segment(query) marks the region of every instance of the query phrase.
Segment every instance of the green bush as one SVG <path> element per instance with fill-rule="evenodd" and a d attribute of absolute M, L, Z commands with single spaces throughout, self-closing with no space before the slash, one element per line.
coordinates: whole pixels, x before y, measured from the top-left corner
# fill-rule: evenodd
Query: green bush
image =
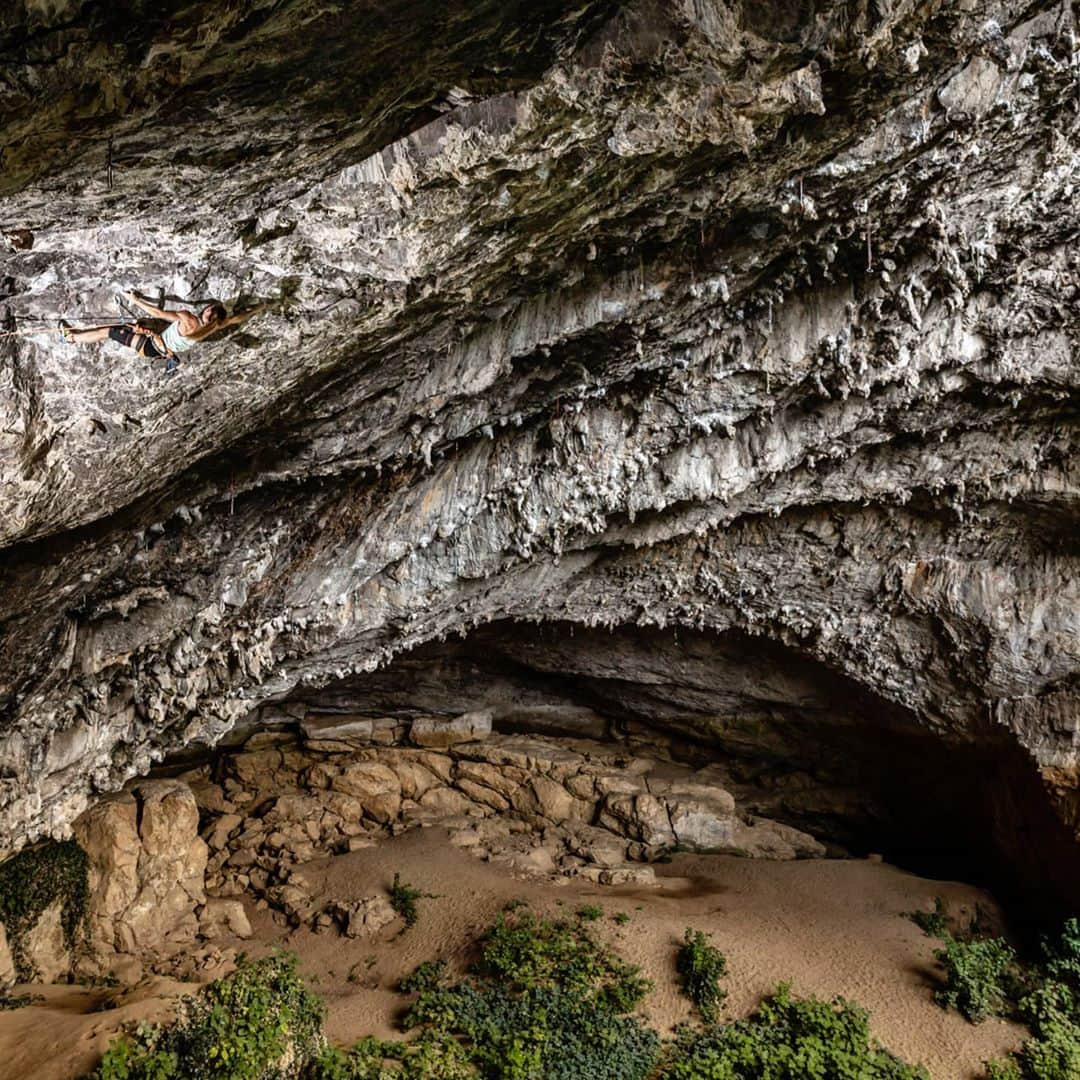
<path fill-rule="evenodd" d="M 909 1066 L 869 1039 L 868 1012 L 840 998 L 830 1003 L 812 999 L 797 1001 L 791 997 L 789 986 L 782 984 L 749 1018 L 729 1024 L 684 1030 L 671 1048 L 659 1080 L 857 1080 L 929 1080 L 929 1074 L 922 1066 Z"/>
<path fill-rule="evenodd" d="M 947 934 L 943 937 L 944 949 L 936 950 L 934 955 L 946 972 L 946 986 L 935 993 L 935 1000 L 944 1008 L 955 1008 L 971 1022 L 977 1023 L 989 1016 L 1002 1013 L 1007 1001 L 1007 980 L 1015 964 L 1015 952 L 1001 937 L 960 941 Z"/>
<path fill-rule="evenodd" d="M 903 913 L 928 936 L 943 939 L 949 934 L 949 928 L 948 919 L 944 902 L 941 897 L 936 897 L 932 911 L 915 911 Z"/>
<path fill-rule="evenodd" d="M 514 917 L 500 915 L 484 937 L 482 956 L 477 971 L 491 981 L 506 983 L 511 989 L 522 990 L 558 986 L 580 993 L 587 993 L 617 1012 L 630 1012 L 640 1004 L 651 986 L 637 968 L 626 963 L 609 948 L 600 944 L 580 922 L 540 919 L 528 911 Z"/>
<path fill-rule="evenodd" d="M 985 1063 L 987 1080 L 1023 1080 L 1022 1074 L 1016 1061 L 1010 1058 L 989 1061 Z"/>
<path fill-rule="evenodd" d="M 1080 992 L 1080 919 L 1073 918 L 1066 921 L 1057 941 L 1045 940 L 1043 945 L 1046 975 L 1052 980 L 1070 985 L 1076 990 Z"/>
<path fill-rule="evenodd" d="M 409 929 L 416 925 L 419 915 L 416 902 L 421 899 L 431 899 L 436 898 L 436 894 L 422 892 L 406 882 L 401 881 L 400 874 L 395 872 L 389 898 L 391 907 L 405 922 L 405 929 Z"/>
<path fill-rule="evenodd" d="M 32 848 L 27 848 L 0 864 L 0 922 L 6 927 L 17 979 L 31 982 L 38 974 L 25 954 L 24 937 L 35 925 L 44 911 L 57 901 L 61 903 L 61 921 L 65 944 L 74 953 L 84 944 L 89 893 L 87 856 L 75 841 L 51 842 Z"/>
<path fill-rule="evenodd" d="M 726 992 L 719 983 L 727 970 L 726 959 L 723 953 L 709 943 L 704 933 L 687 928 L 676 959 L 676 966 L 684 993 L 692 1001 L 705 1022 L 711 1024 L 717 1022 L 720 1006 L 726 997 Z"/>
<path fill-rule="evenodd" d="M 445 978 L 447 965 L 444 960 L 423 961 L 412 973 L 399 981 L 398 990 L 402 993 L 419 993 L 435 989 Z"/>
<path fill-rule="evenodd" d="M 303 986 L 296 972 L 296 956 L 282 953 L 251 963 L 243 959 L 235 972 L 206 986 L 198 995 L 183 1000 L 177 1022 L 168 1026 L 142 1025 L 133 1033 L 113 1041 L 93 1076 L 93 1080 L 287 1080 L 300 1077 L 322 1049 L 324 1041 L 321 1031 L 324 1011 L 320 1000 Z"/>
<path fill-rule="evenodd" d="M 978 938 L 978 918 L 969 929 L 970 939 L 961 942 L 944 933 L 945 948 L 934 953 L 947 972 L 948 985 L 934 996 L 942 1006 L 955 1007 L 974 1022 L 996 1012 L 1024 1021 L 1032 1033 L 1018 1054 L 986 1063 L 987 1080 L 1077 1080 L 1080 1076 L 1080 919 L 1069 919 L 1056 939 L 1044 939 L 1042 964 L 1019 966 L 1011 948 L 1001 939 Z"/>
<path fill-rule="evenodd" d="M 326 1047 L 311 1066 L 304 1080 L 477 1080 L 478 1072 L 469 1062 L 462 1047 L 453 1039 L 441 1039 L 425 1033 L 411 1043 L 379 1041 L 373 1038 L 365 1038 L 348 1050 Z"/>
<path fill-rule="evenodd" d="M 576 916 L 583 921 L 596 921 L 603 917 L 603 908 L 599 905 L 583 905 L 576 910 Z"/>
<path fill-rule="evenodd" d="M 1068 984 L 1047 978 L 1019 1002 L 1019 1015 L 1029 1026 L 1033 1037 L 1026 1042 L 1017 1056 L 1019 1075 L 1028 1080 L 1076 1080 L 1080 1075 L 1080 998 Z"/>
<path fill-rule="evenodd" d="M 241 967 L 182 1003 L 176 1024 L 163 1028 L 148 1024 L 112 1043 L 92 1080 L 660 1080 L 925 1080 L 926 1072 L 907 1066 L 869 1040 L 866 1012 L 846 1002 L 793 1001 L 783 986 L 747 1020 L 685 1032 L 661 1054 L 660 1038 L 632 1013 L 650 986 L 637 970 L 595 939 L 585 922 L 542 919 L 526 911 L 501 915 L 480 942 L 481 952 L 470 977 L 445 987 L 446 968 L 440 961 L 421 964 L 400 986 L 419 995 L 403 1021 L 409 1040 L 363 1039 L 350 1049 L 328 1047 L 321 1031 L 322 1005 L 297 978 L 295 958 L 283 953 Z M 690 930 L 686 942 L 698 957 L 716 955 L 698 967 L 716 972 L 718 953 Z M 1032 1003 L 1048 1025 L 1050 1013 L 1070 1009 L 1070 1000 L 1047 998 Z M 1059 1080 L 1069 1073 L 1045 1072 L 1039 1080 Z M 1002 1071 L 998 1080 L 1017 1080 Z M 1039 1053 L 1051 1054 L 1049 1041 Z"/>
<path fill-rule="evenodd" d="M 660 1041 L 637 1017 L 626 1015 L 641 1002 L 650 985 L 637 970 L 594 939 L 583 922 L 550 921 L 525 912 L 513 915 L 501 914 L 486 935 L 473 977 L 454 986 L 422 993 L 404 1020 L 405 1028 L 421 1030 L 438 1043 L 460 1045 L 479 1076 L 513 1080 L 633 1080 L 650 1075 Z"/>

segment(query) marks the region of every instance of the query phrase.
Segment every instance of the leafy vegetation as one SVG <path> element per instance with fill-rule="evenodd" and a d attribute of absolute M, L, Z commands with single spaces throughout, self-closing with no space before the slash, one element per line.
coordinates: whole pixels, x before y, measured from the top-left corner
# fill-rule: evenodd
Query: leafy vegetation
<path fill-rule="evenodd" d="M 169 1028 L 145 1025 L 112 1044 L 92 1080 L 806 1080 L 927 1080 L 925 1071 L 907 1066 L 869 1039 L 866 1011 L 844 1001 L 795 1000 L 783 985 L 746 1020 L 683 1029 L 675 1041 L 664 1044 L 635 1012 L 650 987 L 640 972 L 598 939 L 588 918 L 546 919 L 517 906 L 501 914 L 479 942 L 477 958 L 468 976 L 451 985 L 443 961 L 424 962 L 398 988 L 417 995 L 403 1020 L 407 1040 L 364 1039 L 349 1049 L 328 1046 L 322 1033 L 323 1006 L 298 980 L 295 958 L 282 953 L 241 967 L 183 1003 L 178 1021 Z M 703 1013 L 722 999 L 723 956 L 698 932 L 688 930 L 681 952 L 686 977 L 702 988 Z"/>
<path fill-rule="evenodd" d="M 726 991 L 720 984 L 727 970 L 726 958 L 721 951 L 709 943 L 705 933 L 686 928 L 684 941 L 677 954 L 676 966 L 684 993 L 689 997 L 706 1023 L 712 1024 L 717 1021 L 721 1004 L 726 997 Z"/>
<path fill-rule="evenodd" d="M 444 1039 L 425 1034 L 409 1043 L 365 1038 L 348 1050 L 326 1046 L 310 1068 L 305 1080 L 476 1080 L 478 1074 L 460 1044 L 453 1039 Z"/>
<path fill-rule="evenodd" d="M 637 971 L 596 940 L 580 918 L 572 921 L 542 919 L 527 911 L 501 914 L 483 939 L 481 954 L 471 977 L 451 987 L 423 991 L 403 1021 L 405 1028 L 418 1031 L 430 1046 L 457 1047 L 473 1071 L 464 1075 L 516 1080 L 592 1080 L 648 1077 L 656 1058 L 660 1039 L 637 1017 L 628 1015 L 642 1000 L 650 985 Z M 400 1059 L 403 1068 L 410 1067 L 407 1059 Z"/>
<path fill-rule="evenodd" d="M 637 968 L 624 962 L 609 948 L 599 943 L 580 921 L 551 920 L 539 918 L 528 910 L 511 916 L 501 914 L 485 936 L 477 973 L 490 982 L 498 982 L 520 991 L 557 987 L 596 998 L 598 1003 L 621 1012 L 630 1012 L 641 1003 L 651 986 Z"/>
<path fill-rule="evenodd" d="M 0 1011 L 8 1011 L 15 1010 L 39 1003 L 44 1000 L 43 996 L 34 994 L 10 995 L 0 992 Z"/>
<path fill-rule="evenodd" d="M 794 1001 L 786 984 L 782 984 L 749 1018 L 729 1024 L 684 1030 L 670 1051 L 667 1063 L 660 1073 L 661 1080 L 883 1080 L 929 1080 L 929 1073 L 922 1066 L 909 1066 L 870 1039 L 867 1011 L 840 998 L 830 1003 L 812 999 Z"/>
<path fill-rule="evenodd" d="M 1008 980 L 1016 961 L 1015 952 L 1003 938 L 989 938 L 960 941 L 947 933 L 943 939 L 944 948 L 935 951 L 935 957 L 945 970 L 946 986 L 935 993 L 935 1000 L 944 1008 L 954 1008 L 975 1024 L 992 1015 L 1001 1015 L 1008 1004 Z"/>
<path fill-rule="evenodd" d="M 400 993 L 420 993 L 433 990 L 444 980 L 447 968 L 445 960 L 423 961 L 412 973 L 401 980 L 397 986 Z"/>
<path fill-rule="evenodd" d="M 905 913 L 905 917 L 909 919 L 927 935 L 936 938 L 943 939 L 950 931 L 946 909 L 943 899 L 939 896 L 934 899 L 934 908 L 930 911 L 914 911 Z"/>
<path fill-rule="evenodd" d="M 84 942 L 89 893 L 87 855 L 74 840 L 48 843 L 21 851 L 0 865 L 0 922 L 5 925 L 18 981 L 32 981 L 38 975 L 25 950 L 25 938 L 48 908 L 58 901 L 65 945 L 76 953 Z"/>
<path fill-rule="evenodd" d="M 390 889 L 390 904 L 393 910 L 405 920 L 405 929 L 409 929 L 416 925 L 419 916 L 417 901 L 421 899 L 436 899 L 436 894 L 426 893 L 401 880 L 399 873 L 395 872 L 393 882 Z"/>
<path fill-rule="evenodd" d="M 576 914 L 578 918 L 584 921 L 596 921 L 603 917 L 603 908 L 599 905 L 583 905 L 576 910 Z"/>
<path fill-rule="evenodd" d="M 132 1033 L 113 1041 L 91 1080 L 254 1080 L 299 1078 L 309 1063 L 316 1059 L 324 1044 L 322 1029 L 324 1011 L 321 1001 L 304 986 L 296 972 L 296 957 L 280 953 L 254 962 L 242 961 L 235 972 L 208 985 L 196 996 L 183 1000 L 177 1022 L 167 1026 L 142 1024 Z"/>
<path fill-rule="evenodd" d="M 940 938 L 945 946 L 934 954 L 946 972 L 946 986 L 934 995 L 941 1006 L 955 1008 L 974 1023 L 996 1013 L 1026 1023 L 1032 1035 L 1015 1056 L 986 1063 L 987 1080 L 1076 1080 L 1080 1075 L 1080 919 L 1069 919 L 1056 939 L 1043 941 L 1041 964 L 1020 965 L 1012 948 L 1002 939 L 980 936 L 980 916 L 958 938 L 949 932 L 943 905 L 938 899 L 933 912 L 908 914 L 927 933 Z"/>
<path fill-rule="evenodd" d="M 1074 1080 L 1080 1076 L 1080 919 L 1067 920 L 1058 939 L 1044 941 L 1042 962 L 1023 972 L 1016 985 L 1027 987 L 1015 1007 L 1015 1015 L 1028 1025 L 1032 1035 L 1014 1058 L 987 1064 L 989 1080 Z"/>

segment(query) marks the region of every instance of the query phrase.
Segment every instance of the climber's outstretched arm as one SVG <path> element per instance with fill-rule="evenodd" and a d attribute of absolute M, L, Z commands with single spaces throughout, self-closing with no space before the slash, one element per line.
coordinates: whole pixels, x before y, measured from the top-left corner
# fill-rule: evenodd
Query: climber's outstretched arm
<path fill-rule="evenodd" d="M 132 302 L 152 316 L 157 318 L 164 319 L 170 322 L 176 322 L 180 317 L 180 313 L 175 311 L 171 312 L 157 307 L 149 303 L 132 290 L 123 294 L 125 298 Z"/>
<path fill-rule="evenodd" d="M 271 305 L 263 303 L 244 311 L 235 313 L 225 319 L 219 324 L 221 328 L 225 328 L 242 324 L 255 315 L 265 310 L 269 309 Z"/>

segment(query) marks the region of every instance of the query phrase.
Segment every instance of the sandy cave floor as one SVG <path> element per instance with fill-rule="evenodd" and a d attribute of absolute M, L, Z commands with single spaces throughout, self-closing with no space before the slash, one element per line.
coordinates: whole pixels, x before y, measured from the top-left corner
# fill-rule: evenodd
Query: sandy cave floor
<path fill-rule="evenodd" d="M 725 856 L 677 855 L 670 864 L 659 866 L 655 887 L 607 887 L 579 879 L 525 880 L 450 845 L 442 828 L 408 832 L 379 846 L 306 864 L 302 871 L 325 899 L 356 900 L 388 887 L 395 873 L 438 898 L 421 901 L 419 925 L 400 936 L 400 920 L 374 938 L 351 940 L 336 934 L 286 930 L 267 912 L 251 912 L 255 937 L 240 946 L 254 956 L 281 945 L 299 953 L 302 972 L 327 1003 L 329 1038 L 345 1044 L 367 1034 L 395 1036 L 394 1021 L 407 1000 L 392 990 L 397 981 L 423 960 L 442 957 L 461 970 L 471 959 L 470 945 L 508 901 L 522 897 L 538 912 L 555 915 L 589 903 L 603 906 L 606 918 L 592 925 L 628 959 L 642 966 L 654 986 L 644 1009 L 662 1035 L 692 1014 L 675 981 L 674 954 L 686 926 L 707 931 L 729 959 L 727 1017 L 741 1016 L 781 980 L 792 981 L 795 993 L 850 997 L 871 1010 L 875 1036 L 905 1060 L 925 1063 L 935 1080 L 971 1080 L 982 1075 L 981 1062 L 1020 1046 L 1024 1029 L 997 1019 L 975 1026 L 933 1004 L 930 994 L 938 981 L 932 957 L 934 943 L 900 914 L 944 898 L 951 913 L 995 908 L 988 894 L 968 885 L 927 880 L 877 862 L 828 860 L 772 862 Z M 16 1080 L 73 1080 L 92 1068 L 116 1031 L 125 1023 L 168 1016 L 170 1000 L 192 986 L 155 977 L 124 993 L 62 986 L 18 988 L 46 995 L 45 1003 L 0 1014 L 0 1077 Z M 631 920 L 621 927 L 608 917 L 622 910 Z"/>

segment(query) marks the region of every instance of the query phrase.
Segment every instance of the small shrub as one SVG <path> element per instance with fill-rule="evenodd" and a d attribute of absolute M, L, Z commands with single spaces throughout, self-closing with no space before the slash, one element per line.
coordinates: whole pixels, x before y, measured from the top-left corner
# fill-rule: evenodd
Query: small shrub
<path fill-rule="evenodd" d="M 583 905 L 577 909 L 575 914 L 580 920 L 589 922 L 599 920 L 603 915 L 603 908 L 599 905 Z"/>
<path fill-rule="evenodd" d="M 935 951 L 935 957 L 946 972 L 946 986 L 935 993 L 935 1001 L 944 1008 L 955 1008 L 971 1022 L 978 1023 L 987 1017 L 1001 1012 L 1007 1001 L 1006 980 L 1015 963 L 1015 952 L 1002 938 L 979 939 L 960 941 L 947 934 L 943 939 L 944 948 Z"/>
<path fill-rule="evenodd" d="M 9 1011 L 19 1009 L 45 1001 L 44 996 L 32 994 L 11 995 L 0 993 L 0 1011 Z"/>
<path fill-rule="evenodd" d="M 624 962 L 611 950 L 597 942 L 580 922 L 553 921 L 538 918 L 529 911 L 511 919 L 501 914 L 487 933 L 477 971 L 489 979 L 506 983 L 514 989 L 525 990 L 559 985 L 576 992 L 591 991 L 607 1005 L 621 1012 L 631 1011 L 641 1002 L 650 985 L 637 968 Z"/>
<path fill-rule="evenodd" d="M 907 1065 L 869 1038 L 868 1012 L 840 998 L 828 1003 L 814 999 L 794 1001 L 788 985 L 781 985 L 748 1019 L 699 1029 L 683 1029 L 669 1053 L 658 1080 L 851 1080 L 930 1080 L 924 1067 Z"/>
<path fill-rule="evenodd" d="M 624 926 L 630 922 L 630 916 L 628 913 L 620 911 L 611 916 L 613 922 L 620 926 Z"/>
<path fill-rule="evenodd" d="M 726 958 L 721 951 L 709 943 L 704 933 L 687 928 L 675 962 L 683 991 L 694 1004 L 704 1021 L 710 1024 L 717 1022 L 720 1007 L 726 996 L 726 992 L 719 983 L 727 971 Z"/>
<path fill-rule="evenodd" d="M 1033 1037 L 1026 1042 L 1017 1056 L 1019 1075 L 1030 1080 L 1073 1080 L 1080 1075 L 1080 997 L 1069 985 L 1048 978 L 1019 1001 L 1019 1014 L 1031 1029 Z"/>
<path fill-rule="evenodd" d="M 399 873 L 395 872 L 393 882 L 390 889 L 390 904 L 393 910 L 405 920 L 405 929 L 409 929 L 416 925 L 419 916 L 417 901 L 421 899 L 436 899 L 436 894 L 422 892 L 408 883 L 402 881 Z"/>
<path fill-rule="evenodd" d="M 398 985 L 399 992 L 406 993 L 420 993 L 436 989 L 445 976 L 447 965 L 441 960 L 423 962 L 411 973 L 400 981 Z"/>
<path fill-rule="evenodd" d="M 928 936 L 940 939 L 944 939 L 949 933 L 949 925 L 944 902 L 941 897 L 936 897 L 932 911 L 914 911 L 905 913 L 905 917 L 909 919 Z"/>
<path fill-rule="evenodd" d="M 303 984 L 297 975 L 295 955 L 281 953 L 251 963 L 242 958 L 236 972 L 207 985 L 198 995 L 183 1000 L 177 1022 L 167 1026 L 142 1024 L 132 1033 L 112 1042 L 91 1080 L 263 1080 L 272 1076 L 279 1080 L 299 1077 L 322 1049 L 323 1005 Z"/>
<path fill-rule="evenodd" d="M 636 1017 L 626 1015 L 642 1001 L 648 985 L 637 969 L 621 960 L 612 950 L 595 940 L 581 920 L 553 922 L 525 912 L 512 916 L 501 914 L 483 939 L 482 953 L 470 980 L 422 993 L 405 1018 L 404 1027 L 424 1032 L 436 1046 L 457 1045 L 480 1076 L 510 1080 L 641 1080 L 649 1075 L 657 1055 L 660 1039 Z"/>
<path fill-rule="evenodd" d="M 371 1037 L 361 1040 L 349 1050 L 326 1047 L 313 1064 L 304 1080 L 477 1080 L 478 1075 L 474 1066 L 469 1063 L 464 1050 L 456 1041 L 424 1033 L 411 1043 L 380 1041 Z"/>
<path fill-rule="evenodd" d="M 1061 933 L 1056 941 L 1044 940 L 1043 946 L 1046 974 L 1052 980 L 1070 985 L 1076 990 L 1080 992 L 1080 919 L 1072 918 L 1065 922 Z"/>

